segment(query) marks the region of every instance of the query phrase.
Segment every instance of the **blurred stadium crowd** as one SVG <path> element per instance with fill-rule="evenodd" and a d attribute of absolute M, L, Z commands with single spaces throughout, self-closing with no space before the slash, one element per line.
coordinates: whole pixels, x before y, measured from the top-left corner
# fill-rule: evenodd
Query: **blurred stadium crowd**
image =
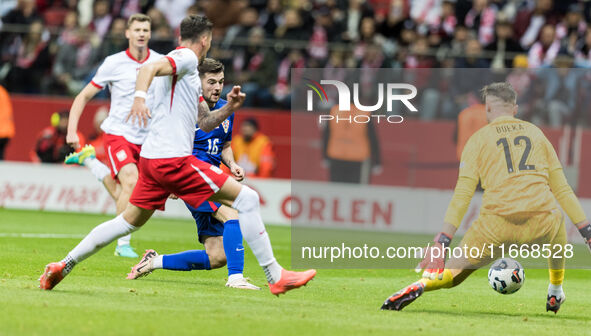
<path fill-rule="evenodd" d="M 591 1 L 564 0 L 272 0 L 1 0 L 0 5 L 0 82 L 10 93 L 30 93 L 58 95 L 75 95 L 89 81 L 104 58 L 128 47 L 124 34 L 127 16 L 141 11 L 152 17 L 152 39 L 149 47 L 164 54 L 175 47 L 179 21 L 189 13 L 207 14 L 216 26 L 210 56 L 222 60 L 226 67 L 226 83 L 241 84 L 248 96 L 245 106 L 290 108 L 290 84 L 291 68 L 323 68 L 327 73 L 339 68 L 389 68 L 412 69 L 437 68 L 490 68 L 507 81 L 513 73 L 514 85 L 542 112 L 524 113 L 526 119 L 539 118 L 540 122 L 556 126 L 566 123 L 590 123 L 587 107 L 591 79 L 585 69 L 591 68 Z M 441 118 L 454 119 L 465 105 L 453 97 L 449 106 L 443 99 L 441 81 L 429 81 L 430 73 L 422 73 L 426 93 L 420 99 L 425 106 L 418 115 L 424 119 Z M 514 69 L 530 69 L 515 73 Z"/>

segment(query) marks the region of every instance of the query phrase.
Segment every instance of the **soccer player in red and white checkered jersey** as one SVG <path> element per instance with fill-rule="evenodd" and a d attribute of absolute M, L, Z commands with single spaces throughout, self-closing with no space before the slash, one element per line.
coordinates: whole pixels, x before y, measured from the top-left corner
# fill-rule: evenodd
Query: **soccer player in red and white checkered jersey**
<path fill-rule="evenodd" d="M 170 53 L 164 58 L 141 68 L 136 83 L 135 99 L 129 116 L 131 120 L 145 124 L 152 116 L 145 103 L 146 90 L 152 85 L 156 99 L 153 111 L 153 118 L 149 134 L 142 148 L 138 181 L 126 209 L 121 215 L 94 228 L 62 261 L 48 264 L 40 280 L 40 288 L 50 290 L 70 272 L 74 266 L 117 238 L 139 229 L 151 216 L 156 209 L 163 210 L 165 202 L 170 194 L 174 194 L 193 207 L 197 207 L 207 199 L 233 207 L 237 210 L 243 236 L 266 274 L 271 293 L 276 295 L 304 285 L 315 276 L 316 271 L 294 272 L 283 269 L 274 257 L 269 238 L 261 218 L 259 197 L 256 192 L 231 178 L 217 167 L 199 160 L 191 154 L 196 123 L 205 132 L 211 131 L 243 104 L 245 96 L 236 85 L 227 96 L 227 104 L 218 110 L 210 111 L 208 105 L 200 96 L 201 84 L 197 69 L 199 61 L 203 60 L 211 44 L 211 22 L 203 16 L 191 15 L 183 20 L 180 27 L 180 47 Z"/>
<path fill-rule="evenodd" d="M 79 160 L 66 159 L 66 163 L 77 163 L 88 167 L 96 178 L 103 183 L 116 202 L 117 215 L 124 211 L 138 178 L 138 164 L 141 147 L 148 133 L 148 128 L 139 126 L 125 121 L 134 100 L 135 84 L 137 72 L 143 64 L 162 58 L 162 55 L 149 49 L 148 45 L 151 35 L 151 18 L 143 14 L 134 14 L 129 19 L 127 25 L 126 36 L 129 41 L 128 49 L 107 57 L 96 73 L 91 82 L 78 94 L 73 103 L 70 112 L 67 139 L 68 144 L 75 148 L 79 148 L 79 140 L 76 134 L 79 120 L 87 103 L 99 92 L 108 86 L 111 94 L 111 101 L 109 115 L 101 125 L 104 135 L 104 142 L 109 164 L 108 168 L 101 162 L 94 158 L 94 150 L 90 148 L 83 148 L 79 153 L 71 154 Z M 116 255 L 128 257 L 138 257 L 131 247 L 129 234 L 118 240 Z M 152 99 L 150 91 L 148 95 L 149 105 Z M 115 179 L 119 181 L 120 187 L 116 184 Z"/>

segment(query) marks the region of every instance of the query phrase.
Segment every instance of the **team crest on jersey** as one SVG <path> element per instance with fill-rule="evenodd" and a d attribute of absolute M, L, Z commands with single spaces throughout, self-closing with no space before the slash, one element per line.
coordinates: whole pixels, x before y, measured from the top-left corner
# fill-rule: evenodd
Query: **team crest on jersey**
<path fill-rule="evenodd" d="M 225 133 L 228 133 L 230 121 L 229 123 L 229 120 L 227 119 L 222 122 L 222 126 L 224 130 Z"/>

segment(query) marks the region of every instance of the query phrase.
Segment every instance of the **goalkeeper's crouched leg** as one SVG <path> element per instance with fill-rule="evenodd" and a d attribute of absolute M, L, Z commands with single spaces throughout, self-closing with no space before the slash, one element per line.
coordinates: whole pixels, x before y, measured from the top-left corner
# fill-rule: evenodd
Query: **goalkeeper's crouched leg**
<path fill-rule="evenodd" d="M 454 277 L 451 270 L 445 269 L 443 273 L 443 276 L 441 280 L 437 279 L 437 278 L 433 280 L 425 278 L 422 278 L 418 281 L 424 285 L 424 291 L 428 291 L 437 290 L 443 288 L 449 288 L 453 287 L 454 283 Z"/>

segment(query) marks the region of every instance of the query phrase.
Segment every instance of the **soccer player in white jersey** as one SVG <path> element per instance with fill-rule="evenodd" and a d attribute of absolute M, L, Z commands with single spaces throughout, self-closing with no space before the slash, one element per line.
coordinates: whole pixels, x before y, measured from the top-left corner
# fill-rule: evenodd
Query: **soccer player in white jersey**
<path fill-rule="evenodd" d="M 132 122 L 136 120 L 145 125 L 153 114 L 150 131 L 142 148 L 138 181 L 125 211 L 115 218 L 97 226 L 61 261 L 48 264 L 39 280 L 41 289 L 51 290 L 70 272 L 75 265 L 95 253 L 113 240 L 139 229 L 151 216 L 156 209 L 163 209 L 169 195 L 174 194 L 195 208 L 208 199 L 235 208 L 238 212 L 240 227 L 244 237 L 265 273 L 271 293 L 277 295 L 306 284 L 316 275 L 315 269 L 302 272 L 287 271 L 281 267 L 274 257 L 269 237 L 260 215 L 260 200 L 256 192 L 225 174 L 217 167 L 199 160 L 191 154 L 196 123 L 204 132 L 210 132 L 242 105 L 245 96 L 236 85 L 227 96 L 227 104 L 218 110 L 210 111 L 207 104 L 200 95 L 201 87 L 197 66 L 204 59 L 211 44 L 212 23 L 204 16 L 190 15 L 183 20 L 180 27 L 180 47 L 158 61 L 143 66 L 138 74 L 134 104 L 129 115 Z M 146 105 L 145 95 L 152 82 L 155 92 L 154 114 L 150 113 Z"/>
<path fill-rule="evenodd" d="M 109 116 L 100 126 L 104 132 L 105 147 L 109 160 L 109 168 L 95 158 L 95 149 L 91 146 L 86 146 L 76 153 L 71 154 L 65 159 L 65 164 L 79 164 L 88 167 L 98 180 L 102 182 L 116 202 L 117 215 L 124 211 L 138 178 L 138 163 L 140 150 L 148 132 L 148 127 L 143 127 L 124 121 L 133 103 L 137 72 L 142 64 L 158 59 L 163 56 L 149 49 L 148 44 L 151 34 L 151 19 L 145 14 L 134 14 L 129 18 L 125 35 L 129 42 L 129 49 L 107 57 L 100 67 L 92 80 L 75 98 L 70 111 L 67 139 L 68 144 L 75 148 L 79 148 L 79 140 L 77 134 L 78 122 L 87 103 L 99 92 L 108 86 L 111 93 L 111 102 Z M 127 235 L 118 239 L 115 255 L 134 258 L 138 257 L 130 244 L 131 235 Z M 151 105 L 151 92 L 149 92 L 147 105 Z"/>

